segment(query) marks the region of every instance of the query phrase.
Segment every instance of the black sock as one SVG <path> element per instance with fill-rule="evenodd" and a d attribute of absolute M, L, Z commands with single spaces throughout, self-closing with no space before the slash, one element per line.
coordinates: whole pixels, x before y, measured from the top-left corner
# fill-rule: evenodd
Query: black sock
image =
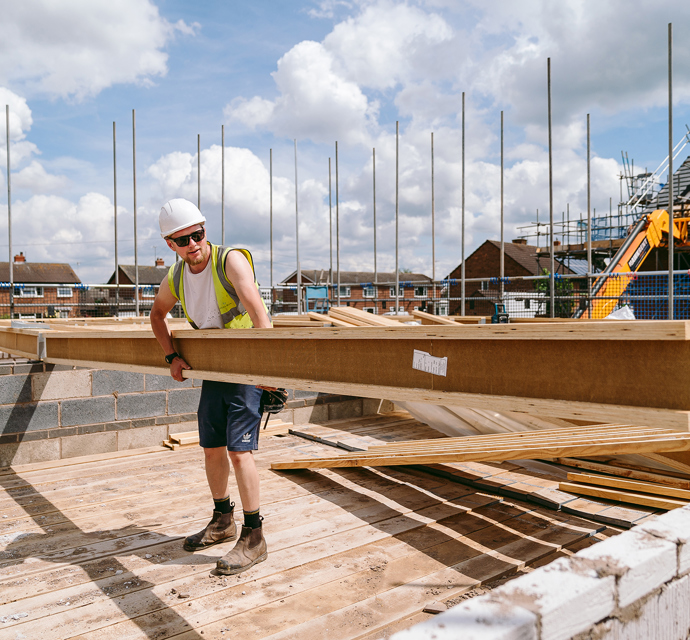
<path fill-rule="evenodd" d="M 262 519 L 259 512 L 259 508 L 258 510 L 247 512 L 249 511 L 243 511 L 244 517 L 244 526 L 249 527 L 253 529 L 262 527 L 261 522 Z"/>
<path fill-rule="evenodd" d="M 219 512 L 223 514 L 231 513 L 234 507 L 234 503 L 230 503 L 229 496 L 225 498 L 220 500 L 214 500 L 214 510 Z"/>

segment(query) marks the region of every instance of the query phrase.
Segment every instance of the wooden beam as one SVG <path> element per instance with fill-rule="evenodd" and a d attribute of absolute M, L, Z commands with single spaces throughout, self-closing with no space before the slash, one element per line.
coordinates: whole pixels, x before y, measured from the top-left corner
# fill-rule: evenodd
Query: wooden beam
<path fill-rule="evenodd" d="M 631 480 L 607 476 L 579 473 L 568 473 L 568 481 L 600 486 L 615 488 L 637 492 L 677 498 L 690 501 L 690 490 L 686 490 L 652 483 Z"/>
<path fill-rule="evenodd" d="M 657 473 L 593 462 L 589 461 L 570 458 L 557 458 L 552 461 L 562 465 L 603 473 L 616 476 L 675 487 L 683 489 L 690 490 L 690 480 Z"/>
<path fill-rule="evenodd" d="M 279 469 L 333 468 L 439 464 L 472 461 L 480 462 L 485 461 L 497 462 L 518 459 L 550 458 L 567 456 L 606 455 L 618 455 L 659 451 L 675 451 L 690 450 L 690 434 L 675 434 L 672 438 L 659 436 L 654 439 L 633 439 L 626 441 L 574 444 L 528 445 L 505 448 L 500 446 L 473 450 L 459 450 L 448 452 L 442 452 L 396 455 L 358 453 L 329 458 L 313 458 L 273 463 L 272 468 Z"/>
<path fill-rule="evenodd" d="M 418 310 L 414 310 L 410 313 L 416 318 L 422 321 L 422 325 L 449 325 L 459 327 L 460 325 L 446 316 L 439 316 Z"/>
<path fill-rule="evenodd" d="M 652 496 L 645 494 L 624 491 L 568 482 L 561 482 L 559 485 L 559 490 L 578 495 L 582 495 L 606 499 L 614 501 L 651 507 L 670 510 L 688 505 L 688 500 L 681 500 Z"/>
<path fill-rule="evenodd" d="M 392 400 L 408 400 L 557 417 L 567 415 L 574 419 L 635 424 L 689 430 L 690 399 L 685 382 L 690 376 L 690 344 L 687 321 L 625 321 L 617 323 L 605 322 L 509 325 L 369 327 L 354 328 L 306 327 L 240 330 L 173 330 L 175 347 L 193 367 L 186 377 L 272 385 Z M 94 330 L 80 332 L 0 329 L 0 349 L 37 358 L 39 334 L 45 337 L 47 362 L 167 374 L 161 349 L 150 331 Z M 446 377 L 412 368 L 415 349 L 448 361 Z M 23 349 L 18 340 L 27 342 Z"/>

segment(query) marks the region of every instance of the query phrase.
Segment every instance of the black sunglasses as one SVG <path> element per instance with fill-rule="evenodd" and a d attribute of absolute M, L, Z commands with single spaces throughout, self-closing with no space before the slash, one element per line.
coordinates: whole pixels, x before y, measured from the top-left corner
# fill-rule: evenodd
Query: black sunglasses
<path fill-rule="evenodd" d="M 195 241 L 193 242 L 198 243 L 205 237 L 205 230 L 206 229 L 202 228 L 198 230 L 187 235 L 180 236 L 176 238 L 168 238 L 172 241 L 179 247 L 185 247 L 189 245 L 190 239 Z"/>

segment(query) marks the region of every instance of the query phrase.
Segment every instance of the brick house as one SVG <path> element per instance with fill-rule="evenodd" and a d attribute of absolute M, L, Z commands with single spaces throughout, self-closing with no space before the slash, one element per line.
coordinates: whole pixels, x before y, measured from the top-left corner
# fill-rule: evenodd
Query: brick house
<path fill-rule="evenodd" d="M 28 263 L 22 251 L 13 260 L 14 305 L 13 318 L 25 318 L 72 317 L 78 316 L 81 290 L 81 281 L 69 264 L 63 263 Z M 8 318 L 10 314 L 10 279 L 8 262 L 0 262 L 0 317 Z"/>
<path fill-rule="evenodd" d="M 509 243 L 504 243 L 504 275 L 507 281 L 504 286 L 506 309 L 509 314 L 530 317 L 546 315 L 548 288 L 545 280 L 538 286 L 535 280 L 511 280 L 511 278 L 549 274 L 550 260 L 548 253 L 538 252 L 536 246 L 528 245 L 524 239 L 516 239 Z M 466 259 L 465 279 L 485 278 L 484 282 L 466 282 L 465 293 L 466 297 L 465 315 L 488 316 L 494 313 L 494 301 L 498 300 L 499 293 L 500 261 L 500 241 L 487 240 Z M 450 287 L 450 314 L 461 315 L 461 265 L 458 265 L 448 276 Z M 556 259 L 556 275 L 573 274 L 574 272 Z M 578 289 L 582 283 L 578 280 L 567 280 L 563 286 Z M 568 304 L 556 308 L 557 314 L 572 315 Z M 492 277 L 495 281 L 489 281 Z"/>
<path fill-rule="evenodd" d="M 395 273 L 378 273 L 375 282 L 375 272 L 360 272 L 340 271 L 340 305 L 349 306 L 376 314 L 382 314 L 395 311 Z M 415 309 L 426 310 L 431 309 L 436 291 L 431 278 L 423 274 L 415 273 L 400 273 L 399 278 L 399 298 L 400 312 L 408 313 Z M 303 300 L 308 300 L 309 310 L 320 309 L 324 298 L 330 307 L 338 304 L 337 286 L 329 285 L 329 270 L 302 270 L 301 277 L 303 289 Z M 297 273 L 293 271 L 279 286 L 274 292 L 274 311 L 279 312 L 296 311 L 297 301 Z M 338 278 L 334 272 L 333 279 Z"/>
<path fill-rule="evenodd" d="M 162 258 L 157 258 L 154 266 L 138 265 L 139 295 L 140 314 L 148 316 L 160 284 L 167 275 L 169 269 Z M 118 265 L 119 279 L 119 284 L 124 285 L 119 292 L 120 316 L 133 315 L 135 308 L 134 301 L 135 265 Z M 111 306 L 115 305 L 116 295 L 116 288 L 109 288 L 109 302 Z M 114 271 L 107 283 L 113 286 L 116 282 Z"/>

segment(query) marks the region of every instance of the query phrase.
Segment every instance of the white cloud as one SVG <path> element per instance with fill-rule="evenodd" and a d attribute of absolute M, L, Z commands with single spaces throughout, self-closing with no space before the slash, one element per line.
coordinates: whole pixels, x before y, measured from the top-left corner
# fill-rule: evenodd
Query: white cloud
<path fill-rule="evenodd" d="M 69 182 L 65 176 L 58 176 L 49 174 L 41 164 L 34 159 L 30 164 L 12 176 L 12 185 L 16 188 L 29 190 L 36 194 L 41 193 L 58 192 L 65 188 Z"/>
<path fill-rule="evenodd" d="M 26 95 L 41 94 L 82 99 L 117 83 L 150 83 L 152 78 L 166 75 L 168 55 L 162 50 L 176 33 L 192 34 L 198 25 L 188 25 L 181 21 L 173 25 L 160 16 L 158 9 L 150 0 L 63 0 L 58 3 L 47 0 L 36 0 L 32 2 L 8 2 L 3 4 L 3 18 L 0 22 L 0 83 L 18 89 Z"/>

